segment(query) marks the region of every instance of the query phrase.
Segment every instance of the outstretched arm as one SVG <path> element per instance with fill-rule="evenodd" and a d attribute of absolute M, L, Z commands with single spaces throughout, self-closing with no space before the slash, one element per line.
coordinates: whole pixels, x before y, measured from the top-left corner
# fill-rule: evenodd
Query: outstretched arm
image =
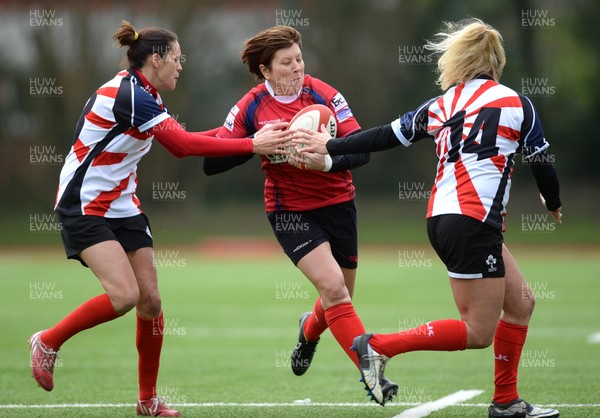
<path fill-rule="evenodd" d="M 203 164 L 203 170 L 206 175 L 215 175 L 227 171 L 252 159 L 253 154 L 245 154 L 241 155 L 238 155 L 222 157 L 206 157 Z M 264 133 L 284 130 L 288 127 L 289 123 L 285 122 L 275 124 L 267 125 L 260 129 L 254 136 L 256 138 L 260 137 Z M 228 138 L 222 138 L 223 141 L 228 141 Z M 217 132 L 221 129 L 218 127 Z"/>
<path fill-rule="evenodd" d="M 168 118 L 151 129 L 151 132 L 159 143 L 165 147 L 170 153 L 179 158 L 187 156 L 229 156 L 233 155 L 257 153 L 262 154 L 278 154 L 287 152 L 282 145 L 288 141 L 286 133 L 281 131 L 277 132 L 273 131 L 265 134 L 253 139 L 247 138 L 237 138 L 224 141 L 218 138 L 207 136 L 197 132 L 188 132 L 176 121 L 172 118 Z"/>
<path fill-rule="evenodd" d="M 390 124 L 370 129 L 341 138 L 333 139 L 323 131 L 319 133 L 303 128 L 298 129 L 292 138 L 294 143 L 304 147 L 299 149 L 299 152 L 314 152 L 322 154 L 338 155 L 349 154 L 356 154 L 386 150 L 401 145 Z"/>

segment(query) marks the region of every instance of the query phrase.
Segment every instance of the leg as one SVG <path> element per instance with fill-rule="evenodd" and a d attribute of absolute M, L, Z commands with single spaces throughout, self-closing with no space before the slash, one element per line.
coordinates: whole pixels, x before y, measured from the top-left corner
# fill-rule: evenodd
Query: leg
<path fill-rule="evenodd" d="M 467 348 L 484 348 L 491 344 L 501 310 L 504 285 L 504 280 L 500 278 L 468 279 L 460 279 L 450 278 L 451 287 L 454 295 L 455 302 L 461 316 L 461 320 L 449 319 L 432 321 L 415 328 L 392 334 L 375 334 L 369 342 L 375 351 L 389 358 L 407 352 L 424 350 L 445 351 L 463 350 Z"/>
<path fill-rule="evenodd" d="M 104 241 L 83 250 L 80 256 L 98 278 L 106 293 L 90 300 L 79 307 L 54 327 L 44 332 L 43 340 L 56 350 L 68 339 L 79 332 L 115 318 L 131 310 L 137 302 L 139 294 L 133 271 L 121 246 L 117 241 Z"/>
<path fill-rule="evenodd" d="M 495 391 L 493 401 L 502 404 L 510 403 L 519 398 L 517 387 L 518 366 L 527 334 L 528 324 L 532 314 L 535 303 L 533 295 L 530 290 L 514 259 L 507 248 L 503 245 L 503 256 L 506 269 L 504 311 L 501 319 L 498 323 L 494 343 L 495 367 Z"/>
<path fill-rule="evenodd" d="M 343 303 L 349 303 L 351 300 L 349 292 L 345 285 L 344 278 L 341 269 L 333 257 L 329 242 L 324 242 L 301 259 L 297 264 L 297 266 L 316 288 L 321 298 L 323 310 L 326 310 L 331 307 Z"/>
<path fill-rule="evenodd" d="M 156 389 L 164 331 L 164 322 L 157 280 L 157 273 L 154 263 L 153 247 L 144 247 L 127 253 L 129 260 L 134 271 L 140 292 L 140 297 L 136 308 L 137 312 L 136 333 L 136 345 L 138 352 L 138 373 L 139 391 L 137 409 L 138 415 L 164 416 L 179 417 L 180 413 L 176 410 L 166 405 L 162 399 L 158 397 Z"/>
<path fill-rule="evenodd" d="M 355 354 L 351 349 L 354 337 L 365 333 L 364 327 L 356 314 L 351 302 L 350 294 L 345 285 L 344 276 L 341 269 L 332 255 L 329 242 L 324 242 L 302 258 L 298 263 L 298 267 L 313 284 L 319 293 L 327 324 L 335 338 L 354 363 L 358 366 L 358 360 Z"/>
<path fill-rule="evenodd" d="M 505 294 L 502 319 L 503 321 L 523 326 L 527 326 L 532 315 L 535 305 L 535 299 L 529 287 L 517 265 L 512 255 L 504 244 L 503 246 L 503 255 L 506 272 L 505 283 Z"/>
<path fill-rule="evenodd" d="M 317 341 L 322 333 L 327 329 L 327 325 L 324 312 L 322 305 L 321 298 L 318 297 L 313 308 L 312 314 L 306 318 L 303 326 L 303 330 L 305 334 L 305 339 L 308 341 Z M 353 294 L 356 275 L 356 269 L 344 268 L 342 266 L 341 270 L 344 278 L 345 285 L 351 298 Z"/>
<path fill-rule="evenodd" d="M 43 332 L 36 333 L 30 340 L 30 345 L 32 360 L 31 364 L 33 376 L 41 387 L 49 391 L 53 389 L 53 372 L 56 353 L 65 341 L 80 332 L 100 324 L 114 319 L 125 313 L 135 305 L 139 294 L 133 273 L 123 249 L 117 241 L 112 240 L 102 242 L 89 247 L 81 252 L 80 256 L 99 279 L 106 293 L 93 298 L 78 307 L 53 327 Z"/>
<path fill-rule="evenodd" d="M 503 304 L 505 280 L 501 278 L 465 279 L 460 279 L 450 278 L 451 285 L 456 305 L 463 321 L 465 322 L 467 330 L 467 344 L 466 348 L 484 348 L 489 346 L 493 340 L 494 334 Z"/>
<path fill-rule="evenodd" d="M 356 274 L 357 271 L 356 268 L 352 269 L 348 268 L 343 268 L 342 266 L 341 270 L 344 278 L 345 285 L 349 293 L 351 299 L 353 297 L 354 289 L 355 288 Z"/>
<path fill-rule="evenodd" d="M 131 266 L 134 272 L 140 295 L 136 308 L 138 315 L 144 318 L 155 318 L 159 316 L 161 312 L 161 300 L 158 285 L 157 271 L 154 262 L 153 247 L 145 247 L 137 250 L 128 252 L 127 255 Z"/>
<path fill-rule="evenodd" d="M 137 312 L 136 333 L 136 343 L 138 355 L 139 400 L 146 400 L 156 396 L 156 386 L 164 329 L 164 324 L 161 309 L 161 302 L 157 282 L 157 273 L 154 265 L 153 250 L 151 246 L 128 252 L 127 255 L 135 275 L 141 296 L 136 307 Z"/>

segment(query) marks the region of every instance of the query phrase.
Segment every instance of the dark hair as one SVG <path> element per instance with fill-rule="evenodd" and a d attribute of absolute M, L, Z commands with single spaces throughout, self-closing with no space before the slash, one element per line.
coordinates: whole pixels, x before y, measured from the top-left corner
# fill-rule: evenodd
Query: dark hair
<path fill-rule="evenodd" d="M 261 64 L 270 68 L 272 60 L 276 52 L 280 49 L 291 47 L 295 42 L 302 49 L 301 35 L 295 28 L 288 26 L 274 26 L 259 33 L 253 37 L 245 41 L 241 54 L 241 61 L 248 66 L 250 73 L 254 74 L 256 79 L 260 80 L 265 78 L 259 68 Z"/>
<path fill-rule="evenodd" d="M 158 28 L 144 28 L 138 34 L 132 24 L 127 21 L 123 20 L 120 27 L 113 36 L 113 38 L 119 47 L 128 46 L 127 57 L 129 65 L 135 68 L 141 68 L 149 55 L 156 53 L 162 58 L 172 50 L 172 44 L 178 40 L 177 35 L 169 30 Z"/>

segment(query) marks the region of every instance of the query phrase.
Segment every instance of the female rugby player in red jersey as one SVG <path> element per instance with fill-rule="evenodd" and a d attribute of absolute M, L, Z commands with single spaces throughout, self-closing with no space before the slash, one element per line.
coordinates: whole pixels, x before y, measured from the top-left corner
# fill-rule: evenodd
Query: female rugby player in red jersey
<path fill-rule="evenodd" d="M 292 370 L 297 375 L 303 375 L 310 365 L 320 335 L 329 327 L 333 335 L 356 364 L 356 356 L 350 353 L 353 337 L 363 334 L 364 327 L 356 314 L 351 301 L 355 283 L 358 254 L 355 191 L 349 169 L 365 165 L 369 160 L 369 153 L 332 157 L 306 153 L 302 159 L 292 154 L 263 156 L 261 162 L 266 178 L 264 191 L 267 215 L 275 235 L 283 250 L 320 293 L 312 311 L 301 316 L 299 337 L 291 358 Z M 275 26 L 259 33 L 245 42 L 240 58 L 257 80 L 265 80 L 245 94 L 231 110 L 217 136 L 227 138 L 251 135 L 266 125 L 278 122 L 289 122 L 298 111 L 309 105 L 318 103 L 329 107 L 335 115 L 340 136 L 358 132 L 360 128 L 342 94 L 325 82 L 304 73 L 301 35 L 296 29 L 286 26 Z M 207 174 L 217 174 L 247 161 L 252 157 L 248 155 L 231 158 L 206 158 L 204 168 Z M 398 386 L 384 380 L 385 390 L 390 398 Z"/>
<path fill-rule="evenodd" d="M 274 153 L 287 140 L 282 132 L 263 132 L 253 140 L 245 138 L 223 141 L 197 133 L 186 132 L 167 112 L 157 91 L 175 89 L 182 66 L 180 61 L 181 53 L 177 36 L 166 29 L 147 28 L 137 32 L 130 23 L 123 21 L 113 38 L 121 46 L 127 46 L 128 69 L 120 72 L 96 91 L 87 102 L 77 124 L 73 145 L 62 169 L 55 209 L 62 225 L 62 237 L 68 258 L 78 259 L 97 276 L 105 292 L 84 303 L 51 328 L 35 333 L 30 340 L 32 374 L 39 385 L 48 392 L 54 388 L 53 374 L 57 352 L 66 341 L 79 332 L 119 317 L 135 307 L 137 314 L 136 344 L 139 355 L 139 394 L 137 406 L 137 415 L 166 416 L 179 416 L 179 412 L 168 407 L 155 393 L 163 335 L 164 323 L 152 249 L 153 241 L 147 217 L 143 213 L 135 193 L 137 182 L 136 168 L 139 161 L 149 150 L 154 138 L 178 158 L 188 155 L 205 156 L 236 155 L 246 153 Z"/>
<path fill-rule="evenodd" d="M 518 366 L 534 305 L 534 298 L 512 255 L 503 243 L 504 218 L 508 201 L 514 154 L 521 152 L 529 162 L 546 208 L 558 223 L 562 218 L 557 174 L 546 153 L 548 146 L 536 111 L 528 98 L 499 83 L 506 59 L 499 31 L 477 19 L 458 24 L 448 24 L 448 32 L 439 34 L 439 40 L 427 43 L 428 49 L 440 54 L 438 82 L 445 93 L 424 103 L 416 111 L 407 113 L 391 123 L 344 138 L 330 140 L 329 135 L 300 129 L 295 142 L 307 146 L 302 151 L 338 154 L 385 150 L 402 144 L 406 146 L 425 138 L 434 140 L 439 161 L 427 212 L 427 231 L 431 244 L 447 268 L 451 287 L 462 320 L 451 319 L 431 321 L 419 327 L 394 334 L 366 334 L 356 338 L 354 343 L 367 389 L 381 398 L 378 375 L 379 369 L 390 357 L 411 351 L 426 350 L 449 351 L 488 347 L 493 341 L 495 362 L 495 391 L 488 413 L 490 417 L 559 417 L 555 409 L 534 407 L 520 398 L 517 389 Z"/>

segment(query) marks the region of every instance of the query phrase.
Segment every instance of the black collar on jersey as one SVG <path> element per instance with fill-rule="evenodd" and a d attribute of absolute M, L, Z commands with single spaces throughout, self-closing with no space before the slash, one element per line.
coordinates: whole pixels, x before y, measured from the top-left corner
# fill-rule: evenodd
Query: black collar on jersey
<path fill-rule="evenodd" d="M 477 76 L 476 75 L 475 79 L 486 79 L 493 80 L 493 77 L 490 76 L 486 74 L 481 74 Z"/>
<path fill-rule="evenodd" d="M 150 83 L 145 77 L 140 70 L 133 67 L 129 67 L 128 72 L 134 77 L 135 77 L 139 85 L 143 88 L 155 98 L 157 98 L 157 91 Z"/>

